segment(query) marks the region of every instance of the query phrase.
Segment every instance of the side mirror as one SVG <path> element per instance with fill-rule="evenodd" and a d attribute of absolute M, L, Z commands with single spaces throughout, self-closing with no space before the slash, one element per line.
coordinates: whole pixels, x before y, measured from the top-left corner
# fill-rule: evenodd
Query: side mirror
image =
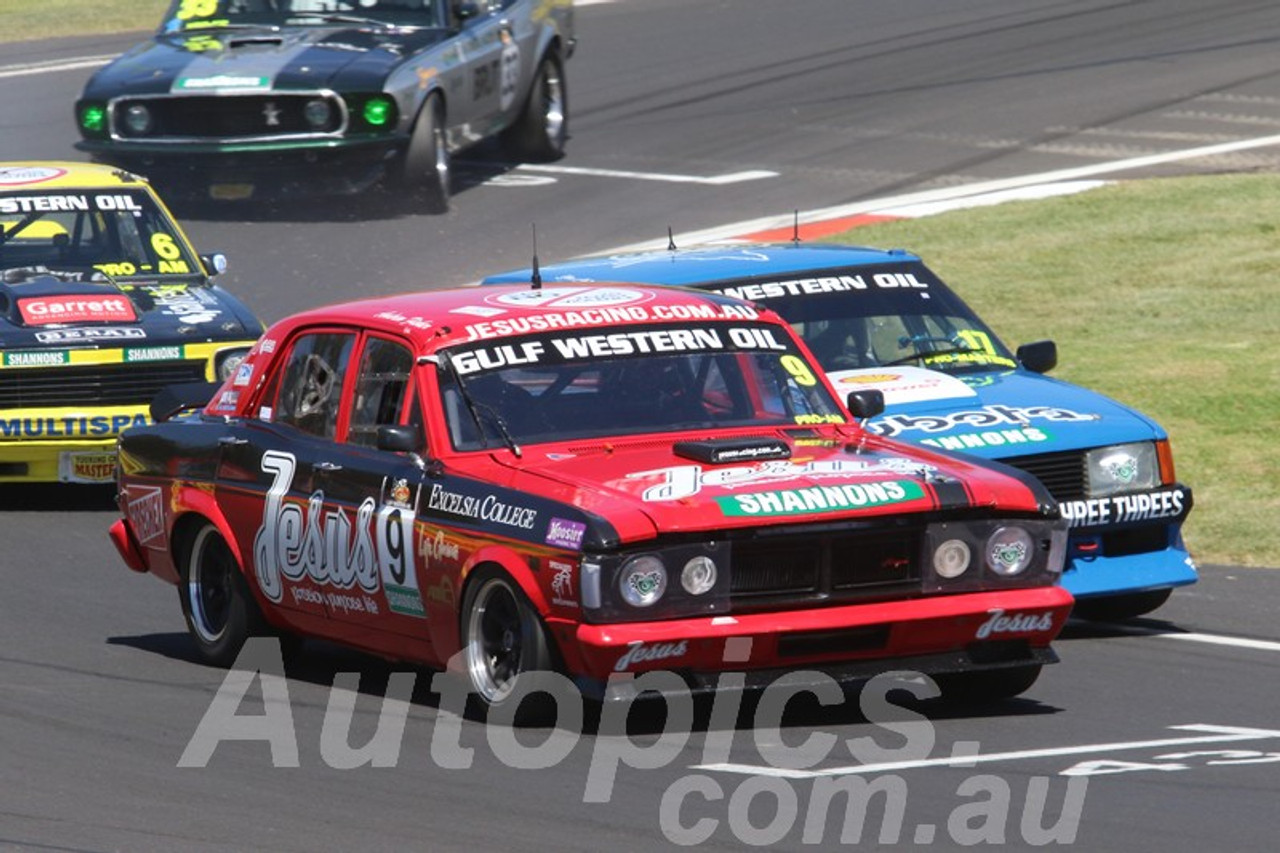
<path fill-rule="evenodd" d="M 847 398 L 847 406 L 851 414 L 860 420 L 866 420 L 881 414 L 885 409 L 885 404 L 883 392 L 877 389 L 869 389 L 850 392 Z"/>
<path fill-rule="evenodd" d="M 1023 367 L 1032 372 L 1040 374 L 1046 374 L 1057 365 L 1057 353 L 1055 341 L 1049 340 L 1044 340 L 1020 345 L 1016 352 L 1016 357 Z"/>
<path fill-rule="evenodd" d="M 204 267 L 208 271 L 210 278 L 225 273 L 228 267 L 228 260 L 225 254 L 218 252 L 217 253 L 205 254 L 200 255 L 200 260 Z"/>
<path fill-rule="evenodd" d="M 380 450 L 402 453 L 417 453 L 422 444 L 422 437 L 420 429 L 414 426 L 388 425 L 381 425 L 377 427 L 376 442 L 376 447 Z"/>

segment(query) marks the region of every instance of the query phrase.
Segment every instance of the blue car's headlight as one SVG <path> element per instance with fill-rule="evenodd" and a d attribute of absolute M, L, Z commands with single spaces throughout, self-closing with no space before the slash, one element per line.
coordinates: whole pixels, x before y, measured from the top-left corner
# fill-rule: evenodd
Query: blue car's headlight
<path fill-rule="evenodd" d="M 1086 490 L 1088 497 L 1095 498 L 1156 488 L 1161 484 L 1160 466 L 1154 442 L 1138 442 L 1095 448 L 1086 454 L 1087 477 Z"/>

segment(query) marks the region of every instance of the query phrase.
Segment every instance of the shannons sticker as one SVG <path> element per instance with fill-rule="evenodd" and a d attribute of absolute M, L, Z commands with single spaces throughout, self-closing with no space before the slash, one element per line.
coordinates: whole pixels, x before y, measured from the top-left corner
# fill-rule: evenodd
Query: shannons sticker
<path fill-rule="evenodd" d="M 718 497 L 715 500 L 724 515 L 733 517 L 752 516 L 778 516 L 838 512 L 868 508 L 910 501 L 924 497 L 923 487 L 918 483 L 906 480 L 896 480 L 833 486 L 817 486 L 806 488 L 758 492 Z"/>

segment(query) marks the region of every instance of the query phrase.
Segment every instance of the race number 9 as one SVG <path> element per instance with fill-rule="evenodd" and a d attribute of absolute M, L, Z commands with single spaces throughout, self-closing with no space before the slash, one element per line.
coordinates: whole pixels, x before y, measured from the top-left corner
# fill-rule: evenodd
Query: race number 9
<path fill-rule="evenodd" d="M 205 18 L 216 14 L 218 7 L 218 0 L 183 0 L 176 15 L 179 20 L 189 20 L 195 18 Z"/>
<path fill-rule="evenodd" d="M 414 513 L 393 506 L 383 506 L 379 513 L 381 517 L 377 527 L 377 544 L 382 576 L 399 586 L 416 587 L 416 572 L 413 565 L 413 555 L 412 541 L 414 521 Z"/>
<path fill-rule="evenodd" d="M 817 379 L 806 362 L 797 356 L 788 354 L 781 357 L 780 363 L 798 384 L 805 387 L 811 387 L 817 384 Z"/>

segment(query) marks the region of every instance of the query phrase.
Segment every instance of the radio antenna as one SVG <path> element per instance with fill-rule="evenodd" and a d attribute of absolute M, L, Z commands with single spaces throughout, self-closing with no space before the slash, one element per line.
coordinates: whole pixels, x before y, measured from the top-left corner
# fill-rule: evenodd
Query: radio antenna
<path fill-rule="evenodd" d="M 533 290 L 540 290 L 542 286 L 542 278 L 539 265 L 537 241 L 536 223 L 532 223 L 533 253 L 531 279 L 531 285 Z"/>
<path fill-rule="evenodd" d="M 671 252 L 677 251 L 677 246 L 674 240 L 673 231 L 671 226 L 668 226 L 668 245 L 667 250 Z"/>
<path fill-rule="evenodd" d="M 798 215 L 798 209 L 795 209 L 794 213 L 793 236 L 793 245 L 798 246 L 800 242 L 799 222 Z"/>

